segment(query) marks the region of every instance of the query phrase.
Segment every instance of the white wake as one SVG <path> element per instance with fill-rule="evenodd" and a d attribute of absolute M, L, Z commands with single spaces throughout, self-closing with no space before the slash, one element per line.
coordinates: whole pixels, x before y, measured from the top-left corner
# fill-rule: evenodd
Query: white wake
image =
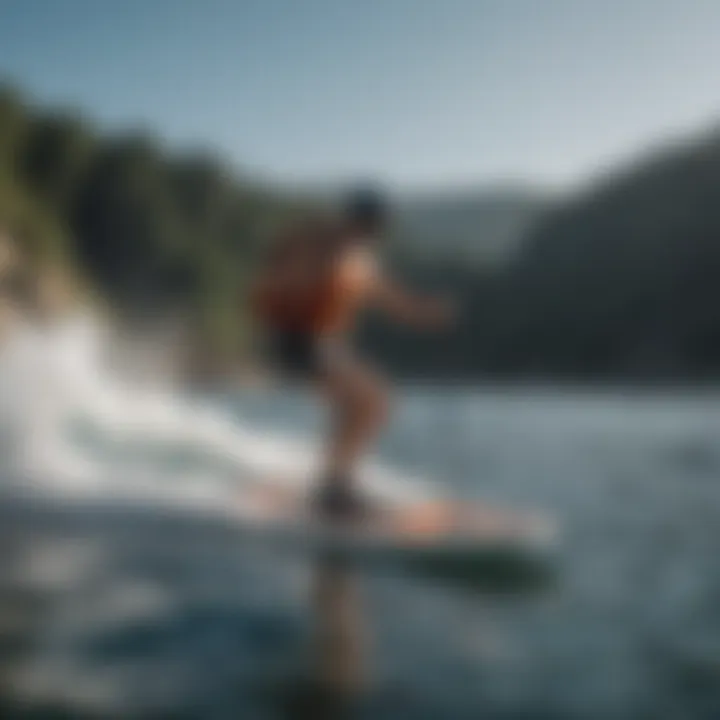
<path fill-rule="evenodd" d="M 136 385 L 107 369 L 107 353 L 112 351 L 112 342 L 102 325 L 86 315 L 78 315 L 51 326 L 20 325 L 0 347 L 0 481 L 26 491 L 71 499 L 121 499 L 224 511 L 242 496 L 243 487 L 250 482 L 308 483 L 318 470 L 318 442 L 295 436 L 254 428 L 235 413 L 223 410 L 215 404 L 191 399 L 174 389 Z M 430 486 L 371 461 L 361 474 L 367 489 L 380 496 L 400 498 L 430 493 Z"/>

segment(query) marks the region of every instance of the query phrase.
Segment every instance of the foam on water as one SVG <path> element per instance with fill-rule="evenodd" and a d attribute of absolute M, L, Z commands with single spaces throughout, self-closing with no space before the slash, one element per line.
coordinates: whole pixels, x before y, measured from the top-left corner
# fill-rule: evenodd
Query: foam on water
<path fill-rule="evenodd" d="M 0 442 L 3 448 L 0 471 L 6 485 L 20 477 L 23 487 L 44 494 L 81 499 L 118 498 L 223 509 L 241 496 L 243 486 L 250 482 L 308 483 L 318 467 L 318 444 L 296 436 L 256 429 L 244 420 L 209 403 L 192 400 L 171 388 L 140 386 L 109 372 L 102 358 L 113 347 L 101 324 L 87 316 L 76 316 L 50 327 L 19 326 L 0 349 Z M 370 491 L 382 496 L 400 498 L 430 493 L 431 485 L 406 477 L 376 462 L 370 462 L 363 476 Z"/>

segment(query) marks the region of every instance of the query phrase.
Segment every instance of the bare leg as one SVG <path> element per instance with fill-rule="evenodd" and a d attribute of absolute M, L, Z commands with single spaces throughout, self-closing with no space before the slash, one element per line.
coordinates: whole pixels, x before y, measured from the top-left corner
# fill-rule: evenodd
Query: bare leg
<path fill-rule="evenodd" d="M 388 413 L 388 394 L 380 377 L 367 366 L 354 360 L 344 359 L 330 367 L 321 387 L 330 402 L 332 423 L 326 459 L 326 482 L 338 489 L 349 490 L 358 462 L 385 423 Z"/>

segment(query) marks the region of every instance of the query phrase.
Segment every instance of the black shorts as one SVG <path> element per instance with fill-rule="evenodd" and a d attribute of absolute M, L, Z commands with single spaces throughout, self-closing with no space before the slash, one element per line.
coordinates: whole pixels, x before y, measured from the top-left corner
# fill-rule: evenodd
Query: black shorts
<path fill-rule="evenodd" d="M 291 331 L 274 331 L 268 334 L 265 345 L 265 354 L 273 371 L 282 376 L 296 380 L 313 380 L 321 378 L 327 370 L 329 358 L 329 345 L 326 339 L 310 333 Z"/>

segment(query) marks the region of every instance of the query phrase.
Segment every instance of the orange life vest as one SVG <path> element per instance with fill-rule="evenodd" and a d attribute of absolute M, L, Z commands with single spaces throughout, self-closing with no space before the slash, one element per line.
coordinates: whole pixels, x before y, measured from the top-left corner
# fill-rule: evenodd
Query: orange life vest
<path fill-rule="evenodd" d="M 274 248 L 270 260 L 254 292 L 252 300 L 255 315 L 264 325 L 277 329 L 318 334 L 336 333 L 345 330 L 352 321 L 361 301 L 361 293 L 343 275 L 341 261 L 350 239 L 341 227 L 324 223 L 301 228 L 281 239 Z"/>

